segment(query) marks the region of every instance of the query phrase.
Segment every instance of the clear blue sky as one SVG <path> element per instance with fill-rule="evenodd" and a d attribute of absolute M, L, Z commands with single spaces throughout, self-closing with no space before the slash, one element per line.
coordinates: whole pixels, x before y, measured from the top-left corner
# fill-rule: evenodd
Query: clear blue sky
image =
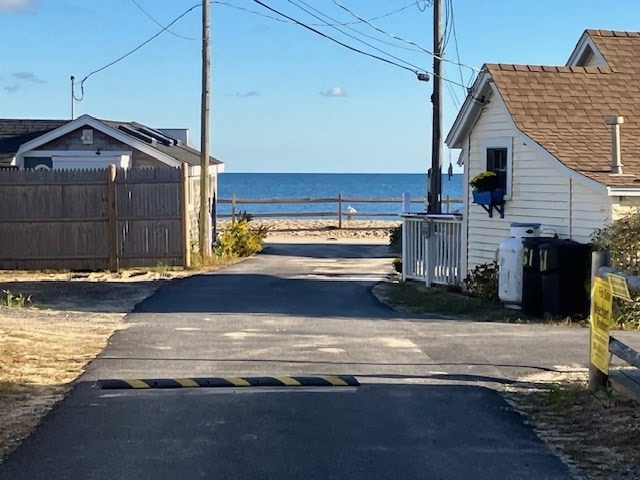
<path fill-rule="evenodd" d="M 418 82 L 413 73 L 349 51 L 296 25 L 280 22 L 230 6 L 244 8 L 272 16 L 277 16 L 251 0 L 212 1 L 212 153 L 226 163 L 227 172 L 424 172 L 430 163 L 431 83 Z M 164 26 L 199 1 L 187 0 L 0 0 L 0 118 L 68 118 L 70 114 L 70 74 L 79 79 L 116 59 L 160 31 L 160 27 L 135 4 Z M 478 68 L 485 62 L 547 64 L 564 65 L 582 32 L 588 28 L 640 31 L 640 0 L 453 0 L 460 63 Z M 84 100 L 75 105 L 76 116 L 85 113 L 104 119 L 136 121 L 155 127 L 190 127 L 193 142 L 199 145 L 200 57 L 201 9 L 197 7 L 149 44 L 122 61 L 86 79 Z M 371 21 L 377 28 L 432 50 L 432 8 L 423 0 L 335 0 L 367 20 L 401 9 L 392 15 Z M 347 44 L 386 58 L 390 55 L 426 70 L 432 70 L 432 57 L 360 23 L 349 26 L 378 40 L 374 40 L 340 28 L 387 53 L 381 53 L 327 26 L 316 28 Z M 268 5 L 307 24 L 323 23 L 298 8 L 302 0 L 262 0 Z M 304 0 L 307 4 L 341 23 L 358 21 L 331 0 Z M 457 65 L 446 64 L 445 78 L 464 84 L 470 83 L 473 71 L 462 66 L 462 80 Z M 459 108 L 450 89 L 445 87 L 445 135 Z M 453 35 L 444 56 L 457 60 Z M 452 89 L 461 102 L 464 88 L 451 84 Z M 445 168 L 450 158 L 445 148 Z"/>

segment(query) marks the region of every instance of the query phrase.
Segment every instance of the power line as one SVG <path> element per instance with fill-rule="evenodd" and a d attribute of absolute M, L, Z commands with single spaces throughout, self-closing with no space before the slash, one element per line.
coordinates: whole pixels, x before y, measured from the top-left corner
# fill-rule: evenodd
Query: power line
<path fill-rule="evenodd" d="M 159 22 L 152 16 L 135 0 L 131 0 L 132 3 L 145 15 L 158 26 L 162 28 L 165 25 L 163 25 Z M 178 34 L 170 30 L 167 30 L 167 32 L 179 38 L 181 38 L 187 40 L 196 40 L 196 38 L 188 37 Z"/>
<path fill-rule="evenodd" d="M 458 40 L 457 35 L 454 10 L 453 0 L 447 0 L 450 2 L 451 20 L 452 31 L 457 60 L 460 62 L 460 53 Z M 460 78 L 461 83 L 465 83 L 461 65 L 458 66 Z M 464 95 L 466 95 L 466 87 L 464 90 Z"/>
<path fill-rule="evenodd" d="M 357 34 L 375 41 L 397 48 L 413 51 L 419 51 L 419 49 L 412 47 L 407 47 L 382 40 L 371 35 L 366 34 L 356 29 L 349 26 L 352 23 L 340 23 L 335 19 L 315 8 L 302 0 L 298 0 L 304 5 L 326 18 L 335 23 L 324 22 L 323 24 L 308 24 L 312 26 L 327 26 L 335 28 L 339 26 L 343 27 Z M 341 31 L 340 32 L 348 36 L 351 36 Z M 315 15 L 309 14 L 317 18 Z M 361 21 L 356 23 L 362 23 Z M 355 40 L 362 41 L 357 39 Z"/>
<path fill-rule="evenodd" d="M 232 8 L 250 13 L 260 16 L 283 23 L 296 24 L 294 22 L 276 17 L 260 12 L 236 5 L 224 1 L 212 0 L 212 2 Z M 368 21 L 372 21 L 382 19 L 401 12 L 414 6 L 416 2 L 413 2 L 400 8 L 384 14 L 368 19 Z M 362 20 L 356 20 L 358 21 L 346 22 L 339 22 L 335 23 L 335 26 L 346 26 L 364 23 Z M 310 26 L 327 26 L 325 23 L 321 24 L 315 24 L 311 23 Z M 334 26 L 333 24 L 328 26 Z"/>
<path fill-rule="evenodd" d="M 475 67 L 457 62 L 441 57 L 437 57 L 433 52 L 426 49 L 413 41 L 407 40 L 385 31 L 374 25 L 351 10 L 338 2 L 337 0 L 332 0 L 333 3 L 354 17 L 360 20 L 367 25 L 373 29 L 381 33 L 404 43 L 415 46 L 425 53 L 433 57 L 438 58 L 438 60 L 455 64 L 458 64 L 474 71 L 479 72 L 479 70 Z"/>
<path fill-rule="evenodd" d="M 354 36 L 343 31 L 337 27 L 329 25 L 335 30 L 383 54 L 417 70 L 422 70 L 422 68 L 412 64 L 404 60 L 378 48 Z M 292 0 L 286 0 L 290 3 L 316 19 L 323 21 L 320 17 L 314 14 L 297 3 Z M 302 0 L 299 2 L 322 15 L 331 20 L 335 20 L 330 17 L 319 11 L 313 7 L 309 5 Z"/>
<path fill-rule="evenodd" d="M 93 71 L 86 75 L 80 82 L 81 94 L 80 98 L 76 97 L 74 91 L 73 98 L 80 103 L 84 98 L 84 84 L 88 78 L 112 66 L 128 57 L 152 41 L 189 13 L 195 9 L 202 6 L 202 4 L 198 3 L 185 11 L 154 35 L 133 49 L 108 64 Z"/>
<path fill-rule="evenodd" d="M 334 38 L 319 31 L 314 28 L 299 21 L 267 5 L 259 0 L 252 0 L 253 2 L 258 4 L 278 15 L 288 19 L 296 24 L 317 34 L 333 42 L 359 54 L 367 56 L 411 72 L 417 75 L 419 72 L 408 67 L 376 55 L 365 52 L 342 42 Z"/>
<path fill-rule="evenodd" d="M 424 72 L 435 76 L 435 74 L 428 70 L 422 68 L 420 72 L 410 68 L 379 56 L 365 52 L 342 42 L 326 34 L 315 29 L 310 26 L 291 17 L 267 5 L 259 0 L 252 0 L 252 1 L 277 14 L 304 28 L 309 30 L 337 44 L 357 53 L 370 57 L 395 66 L 411 72 L 417 75 Z M 453 80 L 448 79 L 441 75 L 443 81 L 466 88 L 466 86 Z"/>

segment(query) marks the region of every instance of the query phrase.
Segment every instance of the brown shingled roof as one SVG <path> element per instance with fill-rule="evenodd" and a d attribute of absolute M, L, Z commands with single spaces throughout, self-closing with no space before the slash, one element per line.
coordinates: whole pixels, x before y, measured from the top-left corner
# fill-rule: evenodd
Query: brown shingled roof
<path fill-rule="evenodd" d="M 608 63 L 606 67 L 532 66 L 490 64 L 486 66 L 518 129 L 538 143 L 568 167 L 598 182 L 612 186 L 640 186 L 640 33 L 588 30 L 587 34 Z M 611 139 L 609 127 L 604 124 L 604 116 L 624 116 L 624 123 L 621 127 L 621 153 L 624 173 L 631 176 L 610 176 Z"/>

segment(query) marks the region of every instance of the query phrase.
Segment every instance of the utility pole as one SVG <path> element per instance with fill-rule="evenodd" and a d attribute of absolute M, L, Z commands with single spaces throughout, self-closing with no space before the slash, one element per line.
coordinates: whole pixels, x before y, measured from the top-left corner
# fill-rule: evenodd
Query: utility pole
<path fill-rule="evenodd" d="M 210 7 L 209 0 L 203 0 L 202 5 L 202 79 L 201 116 L 201 146 L 200 179 L 200 204 L 199 227 L 199 250 L 203 258 L 211 257 L 211 218 L 209 210 L 209 130 L 210 104 Z"/>
<path fill-rule="evenodd" d="M 433 72 L 434 79 L 433 84 L 433 93 L 431 98 L 433 105 L 432 132 L 432 155 L 430 185 L 428 203 L 428 213 L 441 213 L 441 201 L 442 179 L 441 170 L 442 142 L 442 129 L 441 125 L 442 115 L 442 103 L 441 92 L 442 82 L 441 69 L 442 47 L 443 40 L 442 33 L 442 0 L 433 0 L 433 35 L 434 45 L 433 49 L 434 53 Z"/>
<path fill-rule="evenodd" d="M 73 75 L 70 77 L 71 85 L 71 120 L 75 119 L 74 118 L 74 98 L 75 94 L 74 89 L 74 84 L 75 78 Z"/>

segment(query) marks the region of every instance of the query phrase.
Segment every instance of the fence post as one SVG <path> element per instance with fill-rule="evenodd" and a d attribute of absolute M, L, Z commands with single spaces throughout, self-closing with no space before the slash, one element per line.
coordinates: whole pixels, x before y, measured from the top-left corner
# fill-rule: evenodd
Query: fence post
<path fill-rule="evenodd" d="M 604 373 L 594 365 L 591 363 L 591 342 L 590 340 L 589 363 L 589 390 L 593 392 L 597 391 L 603 388 L 608 388 L 608 375 Z M 597 251 L 592 252 L 591 263 L 591 281 L 590 285 L 591 297 L 593 297 L 593 286 L 599 269 L 610 265 L 610 259 L 609 252 L 605 251 Z M 589 322 L 593 322 L 593 318 L 591 318 Z M 591 325 L 589 329 L 593 329 L 593 325 Z M 590 302 L 593 303 L 593 298 Z"/>
<path fill-rule="evenodd" d="M 236 222 L 235 207 L 236 209 L 236 197 L 234 193 L 231 198 L 231 216 L 232 224 L 233 226 Z"/>
<path fill-rule="evenodd" d="M 342 194 L 340 193 L 338 193 L 338 228 L 341 229 L 342 227 Z"/>
<path fill-rule="evenodd" d="M 407 278 L 407 276 L 409 265 L 409 261 L 410 257 L 413 261 L 412 253 L 408 249 L 409 245 L 408 230 L 408 225 L 407 218 L 403 216 L 402 220 L 401 231 L 402 255 L 402 281 L 405 282 Z"/>
<path fill-rule="evenodd" d="M 118 246 L 117 212 L 116 182 L 116 166 L 112 163 L 108 168 L 108 236 L 109 258 L 109 270 L 116 273 L 119 269 Z"/>
<path fill-rule="evenodd" d="M 445 199 L 446 205 L 446 212 L 447 214 L 450 213 L 450 196 L 448 193 L 446 196 L 446 201 Z"/>
<path fill-rule="evenodd" d="M 183 267 L 188 269 L 191 265 L 190 248 L 190 227 L 188 201 L 188 189 L 189 183 L 188 164 L 184 162 L 181 165 L 180 202 L 181 200 L 181 218 L 182 240 Z"/>
<path fill-rule="evenodd" d="M 402 195 L 402 203 L 403 201 L 402 213 L 410 213 L 410 193 L 405 191 Z"/>

